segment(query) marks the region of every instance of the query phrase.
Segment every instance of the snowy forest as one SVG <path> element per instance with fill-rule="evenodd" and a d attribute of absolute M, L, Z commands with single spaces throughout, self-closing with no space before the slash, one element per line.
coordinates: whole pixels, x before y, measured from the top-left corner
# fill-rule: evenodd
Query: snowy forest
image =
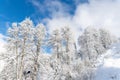
<path fill-rule="evenodd" d="M 89 27 L 85 28 L 83 32 L 79 36 L 77 40 L 73 39 L 74 36 L 69 26 L 63 26 L 63 28 L 54 30 L 50 34 L 46 27 L 42 24 L 41 23 L 35 24 L 33 22 L 30 18 L 27 18 L 21 22 L 16 22 L 12 23 L 11 27 L 7 30 L 7 35 L 5 39 L 6 43 L 5 47 L 6 51 L 2 53 L 0 53 L 0 60 L 4 60 L 4 67 L 0 73 L 0 80 L 97 80 L 95 79 L 96 73 L 96 69 L 97 71 L 100 61 L 100 56 L 103 55 L 110 49 L 111 45 L 115 44 L 115 43 L 119 42 L 118 38 L 113 35 L 107 30 L 103 28 L 95 29 L 97 28 Z M 110 80 L 116 80 L 118 79 L 114 79 L 112 76 Z"/>

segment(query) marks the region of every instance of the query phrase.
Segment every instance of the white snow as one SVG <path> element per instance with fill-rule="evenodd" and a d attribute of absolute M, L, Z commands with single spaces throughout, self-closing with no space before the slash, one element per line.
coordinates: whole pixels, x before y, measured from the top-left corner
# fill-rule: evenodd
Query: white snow
<path fill-rule="evenodd" d="M 120 59 L 117 59 L 109 58 L 105 60 L 104 63 L 104 67 L 108 67 L 109 69 L 109 67 L 120 68 Z"/>

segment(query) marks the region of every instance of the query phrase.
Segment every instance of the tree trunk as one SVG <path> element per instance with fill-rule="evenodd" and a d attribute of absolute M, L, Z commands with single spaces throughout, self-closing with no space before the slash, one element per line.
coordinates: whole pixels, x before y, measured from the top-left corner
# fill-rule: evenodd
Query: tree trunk
<path fill-rule="evenodd" d="M 34 80 L 37 80 L 37 75 L 39 68 L 39 58 L 40 48 L 40 44 L 38 44 L 37 47 L 36 55 L 34 68 L 35 73 L 34 71 L 35 75 L 34 73 L 35 77 L 34 75 Z"/>
<path fill-rule="evenodd" d="M 23 62 L 25 51 L 25 45 L 26 39 L 24 39 L 23 48 L 21 59 L 20 70 L 19 76 L 19 80 L 22 80 L 23 72 Z"/>

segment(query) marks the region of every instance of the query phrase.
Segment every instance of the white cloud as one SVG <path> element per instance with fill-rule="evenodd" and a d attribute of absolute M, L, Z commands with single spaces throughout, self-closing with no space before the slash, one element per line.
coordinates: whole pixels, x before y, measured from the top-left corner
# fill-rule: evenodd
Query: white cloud
<path fill-rule="evenodd" d="M 51 0 L 53 1 L 45 0 L 43 3 L 43 5 L 36 0 L 31 0 L 32 4 L 38 8 L 41 8 L 37 10 L 46 10 L 50 11 L 52 17 L 44 19 L 43 22 L 45 22 L 47 26 L 48 27 L 50 32 L 54 30 L 55 29 L 60 28 L 65 26 L 69 26 L 73 32 L 74 34 L 75 39 L 77 40 L 77 37 L 81 34 L 81 30 L 89 26 L 91 27 L 100 28 L 105 28 L 109 30 L 110 32 L 119 37 L 120 33 L 120 4 L 120 0 L 90 0 L 88 1 L 90 2 L 86 3 L 79 4 L 73 3 L 76 4 L 76 9 L 74 14 L 69 14 L 69 12 L 71 8 L 69 6 L 71 5 L 65 4 L 63 3 L 58 0 Z M 75 2 L 77 2 L 80 0 L 75 0 Z M 42 7 L 39 6 L 42 5 Z"/>
<path fill-rule="evenodd" d="M 38 11 L 42 11 L 42 13 L 44 9 L 42 8 L 44 8 L 41 3 L 36 0 L 28 0 L 28 2 L 32 3 L 32 5 L 36 7 Z"/>
<path fill-rule="evenodd" d="M 49 18 L 43 20 L 47 22 L 47 26 L 49 27 L 50 31 L 51 31 L 57 28 L 63 27 L 68 25 L 73 31 L 74 35 L 75 33 L 75 38 L 76 40 L 81 31 L 80 30 L 85 28 L 89 26 L 97 28 L 102 28 L 100 27 L 108 29 L 110 32 L 117 36 L 119 36 L 120 34 L 120 9 L 119 11 L 120 7 L 120 0 L 89 0 L 89 3 L 86 3 L 78 5 L 75 11 L 75 14 L 73 15 L 71 15 L 67 13 L 62 11 L 62 12 L 58 14 L 52 15 L 52 18 L 51 19 Z M 62 8 L 64 9 L 63 6 Z"/>
<path fill-rule="evenodd" d="M 120 19 L 120 0 L 89 0 L 89 4 L 87 4 L 79 5 L 76 10 L 76 12 L 73 19 L 74 19 L 74 20 L 76 24 L 81 26 L 83 28 L 90 26 L 92 26 L 98 28 L 102 27 L 107 29 L 111 31 L 114 34 L 118 36 L 120 35 L 120 21 L 119 23 Z"/>
<path fill-rule="evenodd" d="M 35 8 L 37 13 L 38 11 L 40 14 L 44 14 L 47 15 L 45 14 L 49 15 L 53 15 L 55 13 L 64 12 L 65 11 L 69 11 L 70 10 L 68 5 L 67 5 L 64 3 L 61 4 L 60 0 L 45 0 L 41 1 L 37 0 L 26 0 L 33 5 Z M 66 8 L 67 6 L 67 9 L 63 9 L 63 7 Z M 50 14 L 47 14 L 48 13 Z"/>
<path fill-rule="evenodd" d="M 47 26 L 49 29 L 50 34 L 53 30 L 57 29 L 61 29 L 62 27 L 66 27 L 66 26 L 70 28 L 72 32 L 73 36 L 75 39 L 75 41 L 81 32 L 81 28 L 79 27 L 77 26 L 79 25 L 74 24 L 74 21 L 73 21 L 71 16 L 65 16 L 67 17 L 61 16 L 57 17 L 55 17 L 51 19 L 45 19 L 45 22 L 47 22 Z"/>

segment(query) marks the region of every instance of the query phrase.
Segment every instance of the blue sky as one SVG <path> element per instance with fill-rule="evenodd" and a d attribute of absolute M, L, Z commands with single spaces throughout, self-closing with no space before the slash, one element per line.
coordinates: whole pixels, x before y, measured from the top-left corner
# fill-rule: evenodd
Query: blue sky
<path fill-rule="evenodd" d="M 45 18 L 51 18 L 51 16 L 53 13 L 53 12 L 61 10 L 62 9 L 58 8 L 60 7 L 54 4 L 52 6 L 51 1 L 52 3 L 55 2 L 60 2 L 58 3 L 63 4 L 61 5 L 66 7 L 62 7 L 64 11 L 65 12 L 69 14 L 74 15 L 74 13 L 78 4 L 81 3 L 85 3 L 89 1 L 85 0 L 0 0 L 0 33 L 5 34 L 6 34 L 7 27 L 8 28 L 11 24 L 13 22 L 19 22 L 23 20 L 27 17 L 29 17 L 35 22 L 33 23 L 37 23 L 41 21 Z"/>
<path fill-rule="evenodd" d="M 57 28 L 60 28 L 65 26 L 69 26 L 73 31 L 74 35 L 76 39 L 80 35 L 80 31 L 84 29 L 89 26 L 91 27 L 100 28 L 105 28 L 111 32 L 113 34 L 117 36 L 120 36 L 120 0 L 0 0 L 0 34 L 6 35 L 6 30 L 7 32 L 8 27 L 10 27 L 12 22 L 19 22 L 23 21 L 26 17 L 30 17 L 36 25 L 36 23 L 41 23 L 46 24 L 44 25 L 50 29 L 47 30 L 52 31 Z"/>

